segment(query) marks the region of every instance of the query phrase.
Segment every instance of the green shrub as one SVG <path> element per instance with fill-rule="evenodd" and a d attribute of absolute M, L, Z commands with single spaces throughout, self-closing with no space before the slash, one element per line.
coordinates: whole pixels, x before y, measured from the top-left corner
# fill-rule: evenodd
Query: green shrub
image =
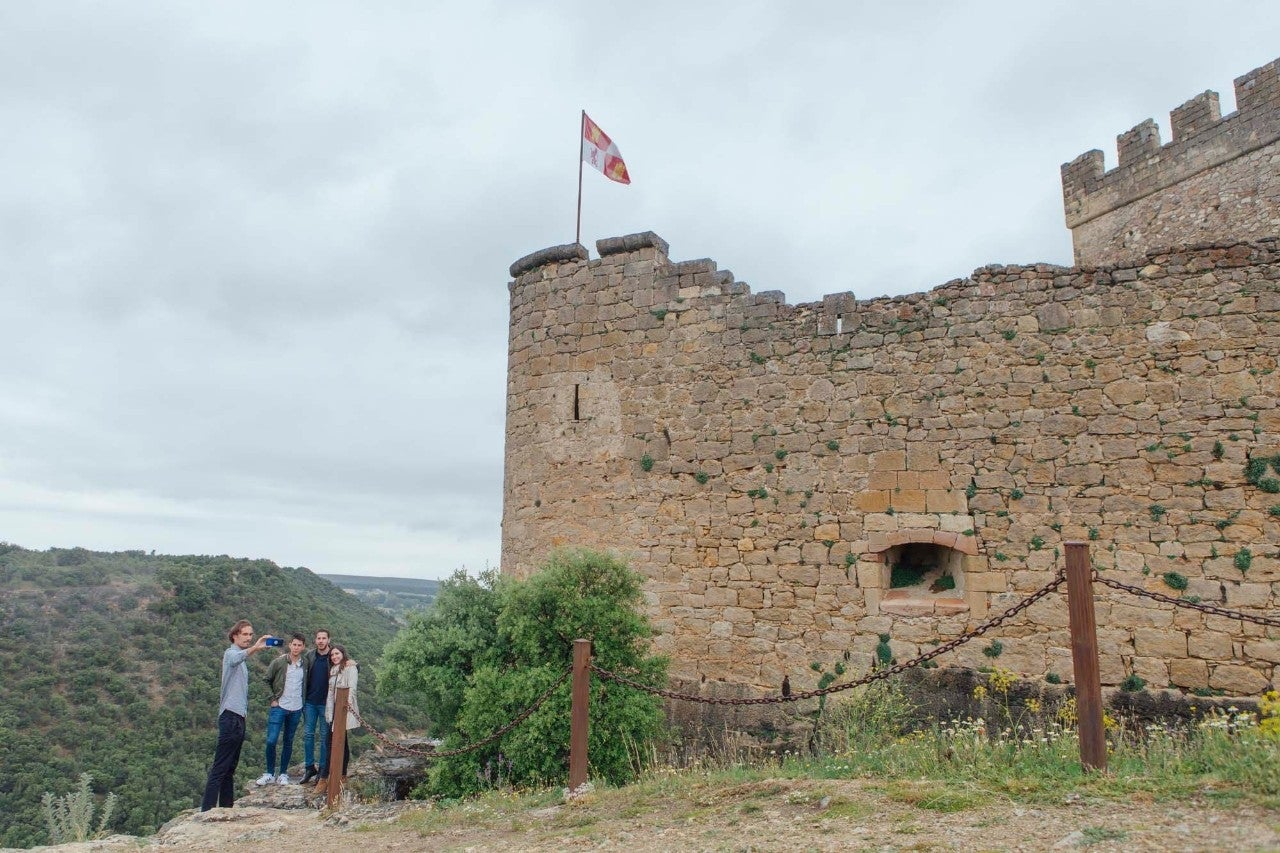
<path fill-rule="evenodd" d="M 647 642 L 653 631 L 643 615 L 642 577 L 613 556 L 585 550 L 555 551 L 533 576 L 523 581 L 505 580 L 490 587 L 498 607 L 491 647 L 476 643 L 472 658 L 481 661 L 462 677 L 464 686 L 452 729 L 444 739 L 443 749 L 456 748 L 488 736 L 524 710 L 571 666 L 573 639 L 591 639 L 595 664 L 656 688 L 666 682 L 666 659 L 649 654 Z M 518 786 L 560 784 L 567 770 L 571 686 L 566 679 L 528 719 L 493 744 L 466 754 L 439 759 L 415 795 L 460 796 L 486 787 L 485 767 L 502 761 L 508 769 L 507 782 Z M 589 746 L 592 777 L 608 784 L 624 784 L 639 770 L 633 758 L 663 730 L 662 703 L 652 695 L 595 677 L 592 682 Z M 406 641 L 398 646 L 401 659 L 439 657 L 439 651 Z M 465 671 L 467 662 L 460 656 L 453 661 Z"/>
<path fill-rule="evenodd" d="M 1251 566 L 1252 560 L 1252 555 L 1250 549 L 1246 547 L 1241 547 L 1234 556 L 1233 563 L 1236 568 L 1243 573 L 1247 572 Z"/>
<path fill-rule="evenodd" d="M 1162 574 L 1163 582 L 1172 589 L 1179 591 L 1187 589 L 1189 582 L 1186 577 L 1176 572 L 1169 571 Z"/>
<path fill-rule="evenodd" d="M 641 457 L 640 464 L 643 471 L 648 472 L 652 470 L 654 464 L 654 460 L 650 454 L 646 453 Z"/>
<path fill-rule="evenodd" d="M 1135 674 L 1129 674 L 1120 685 L 1120 690 L 1127 692 L 1136 692 L 1142 690 L 1146 685 L 1146 680 Z"/>

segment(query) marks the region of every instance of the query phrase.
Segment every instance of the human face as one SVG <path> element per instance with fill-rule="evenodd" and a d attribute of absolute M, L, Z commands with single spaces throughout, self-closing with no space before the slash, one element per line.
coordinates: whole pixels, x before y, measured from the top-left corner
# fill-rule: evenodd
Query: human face
<path fill-rule="evenodd" d="M 327 654 L 329 650 L 329 636 L 327 632 L 320 631 L 315 636 L 315 643 L 317 651 L 323 654 Z"/>
<path fill-rule="evenodd" d="M 252 625 L 246 625 L 235 635 L 234 642 L 236 646 L 242 649 L 247 649 L 254 644 L 254 631 Z"/>
<path fill-rule="evenodd" d="M 330 664 L 333 668 L 341 665 L 343 660 L 343 655 L 341 651 L 337 649 L 333 649 L 329 655 Z"/>
<path fill-rule="evenodd" d="M 291 658 L 295 660 L 299 658 L 305 649 L 305 642 L 297 639 L 290 640 L 289 649 Z"/>

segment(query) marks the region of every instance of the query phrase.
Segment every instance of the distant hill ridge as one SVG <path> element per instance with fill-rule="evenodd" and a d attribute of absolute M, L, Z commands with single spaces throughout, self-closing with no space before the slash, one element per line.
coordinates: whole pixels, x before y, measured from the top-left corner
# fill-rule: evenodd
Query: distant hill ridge
<path fill-rule="evenodd" d="M 355 596 L 365 603 L 378 609 L 402 622 L 411 611 L 424 609 L 433 602 L 438 592 L 440 581 L 431 579 L 392 577 L 377 577 L 328 573 L 319 575 L 345 591 Z"/>
<path fill-rule="evenodd" d="M 311 634 L 324 627 L 361 663 L 361 706 L 374 725 L 421 729 L 427 724 L 422 713 L 376 697 L 377 659 L 398 628 L 394 619 L 304 568 L 281 567 L 270 561 L 216 556 L 153 555 L 140 551 L 105 553 L 78 548 L 35 551 L 0 542 L 0 802 L 0 846 L 31 846 L 47 841 L 39 801 L 45 790 L 59 795 L 71 789 L 81 771 L 92 772 L 98 793 L 115 792 L 119 800 L 111 829 L 144 836 L 182 810 L 197 804 L 215 742 L 221 656 L 229 626 L 238 618 L 249 618 L 259 632 Z M 264 652 L 252 657 L 248 733 L 238 776 L 242 784 L 262 772 L 267 695 L 261 678 L 274 653 Z M 302 762 L 302 736 L 295 743 L 294 763 Z"/>

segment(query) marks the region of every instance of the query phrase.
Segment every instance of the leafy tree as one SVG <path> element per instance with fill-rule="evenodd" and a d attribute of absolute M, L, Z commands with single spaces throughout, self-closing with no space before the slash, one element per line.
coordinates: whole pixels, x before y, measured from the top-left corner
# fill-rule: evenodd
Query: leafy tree
<path fill-rule="evenodd" d="M 412 615 L 408 626 L 391 641 L 383 655 L 380 688 L 384 695 L 409 695 L 420 700 L 431 720 L 433 732 L 439 737 L 456 732 L 456 721 L 468 680 L 478 668 L 506 660 L 496 623 L 501 609 L 500 577 L 491 569 L 472 579 L 461 569 L 442 583 L 432 608 Z"/>
<path fill-rule="evenodd" d="M 652 629 L 641 612 L 643 579 L 615 557 L 586 550 L 557 551 L 530 580 L 488 585 L 499 608 L 493 644 L 479 648 L 454 674 L 465 686 L 453 729 L 446 734 L 444 749 L 480 740 L 510 721 L 555 682 L 571 666 L 574 639 L 592 639 L 595 660 L 605 668 L 624 672 L 642 683 L 658 686 L 666 680 L 666 660 L 647 652 Z M 436 762 L 421 794 L 455 796 L 480 790 L 491 780 L 493 766 L 506 766 L 506 780 L 516 784 L 546 784 L 561 780 L 567 772 L 571 685 L 565 680 L 530 718 L 491 746 Z M 638 747 L 659 735 L 662 727 L 661 702 L 649 694 L 593 678 L 589 740 L 590 774 L 595 778 L 615 784 L 627 780 L 636 770 Z M 411 660 L 410 647 L 431 637 L 421 630 L 396 643 L 403 661 Z M 450 660 L 439 649 L 418 650 L 423 660 Z"/>

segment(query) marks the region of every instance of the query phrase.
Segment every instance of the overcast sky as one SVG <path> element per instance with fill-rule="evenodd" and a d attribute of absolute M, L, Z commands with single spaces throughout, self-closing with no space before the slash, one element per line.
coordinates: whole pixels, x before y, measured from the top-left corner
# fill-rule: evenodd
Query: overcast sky
<path fill-rule="evenodd" d="M 628 187 L 585 173 L 583 243 L 649 229 L 670 241 L 673 260 L 710 257 L 758 290 L 781 289 L 794 304 L 850 289 L 860 298 L 925 290 L 988 263 L 1070 262 L 1058 166 L 1093 147 L 1115 165 L 1115 135 L 1153 116 L 1169 141 L 1167 111 L 1209 87 L 1233 110 L 1232 78 L 1280 56 L 1280 19 L 1259 3 L 907 3 L 659 2 L 624 4 L 553 2 L 13 2 L 0 5 L 0 539 L 24 545 L 262 557 L 323 572 L 433 577 L 499 563 L 509 264 L 522 254 L 573 240 L 579 110 L 584 108 L 620 147 L 634 182 Z"/>

